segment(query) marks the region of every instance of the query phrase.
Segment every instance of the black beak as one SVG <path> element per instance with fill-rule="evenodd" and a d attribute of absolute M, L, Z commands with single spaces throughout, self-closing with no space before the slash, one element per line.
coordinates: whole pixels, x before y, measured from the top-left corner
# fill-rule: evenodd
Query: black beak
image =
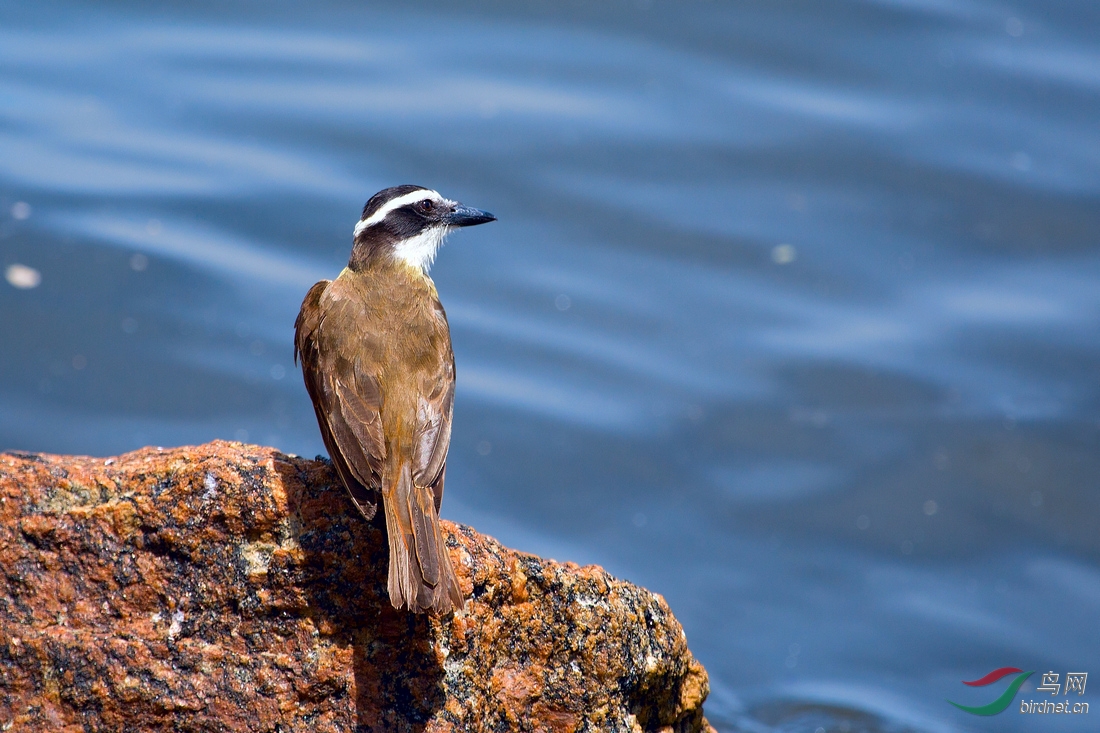
<path fill-rule="evenodd" d="M 455 227 L 462 227 L 476 225 L 495 221 L 496 217 L 490 213 L 460 204 L 456 206 L 450 214 L 446 215 L 445 220 L 448 226 Z"/>

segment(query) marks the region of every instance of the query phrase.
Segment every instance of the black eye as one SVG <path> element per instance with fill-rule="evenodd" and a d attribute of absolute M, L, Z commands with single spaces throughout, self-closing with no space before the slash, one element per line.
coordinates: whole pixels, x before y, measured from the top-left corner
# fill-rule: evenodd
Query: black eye
<path fill-rule="evenodd" d="M 419 208 L 422 212 L 427 213 L 431 212 L 434 208 L 434 203 L 430 200 L 424 200 L 419 203 Z"/>

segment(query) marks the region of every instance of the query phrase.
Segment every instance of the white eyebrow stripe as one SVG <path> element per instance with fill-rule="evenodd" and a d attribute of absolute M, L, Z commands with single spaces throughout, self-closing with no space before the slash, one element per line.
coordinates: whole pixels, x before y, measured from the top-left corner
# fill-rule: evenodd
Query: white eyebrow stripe
<path fill-rule="evenodd" d="M 358 236 L 365 229 L 383 220 L 390 213 L 396 209 L 409 204 L 428 199 L 441 203 L 446 201 L 437 191 L 425 189 L 419 189 L 398 197 L 388 202 L 366 219 L 358 222 L 354 230 L 354 236 Z"/>

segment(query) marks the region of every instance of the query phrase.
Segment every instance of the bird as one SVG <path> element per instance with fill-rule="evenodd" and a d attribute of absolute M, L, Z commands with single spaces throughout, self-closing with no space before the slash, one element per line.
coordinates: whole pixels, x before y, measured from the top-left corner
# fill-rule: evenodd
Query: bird
<path fill-rule="evenodd" d="M 393 608 L 441 615 L 464 608 L 464 601 L 440 527 L 439 518 L 451 432 L 455 384 L 455 365 L 447 318 L 429 269 L 447 234 L 454 229 L 496 221 L 496 216 L 445 198 L 436 191 L 418 185 L 402 185 L 381 190 L 368 200 L 353 233 L 353 245 L 348 264 L 334 280 L 320 280 L 308 290 L 295 323 L 294 361 L 301 361 L 304 384 L 313 404 L 320 431 L 336 473 L 360 513 L 368 522 L 375 516 L 379 494 L 383 507 L 389 552 L 387 591 Z"/>

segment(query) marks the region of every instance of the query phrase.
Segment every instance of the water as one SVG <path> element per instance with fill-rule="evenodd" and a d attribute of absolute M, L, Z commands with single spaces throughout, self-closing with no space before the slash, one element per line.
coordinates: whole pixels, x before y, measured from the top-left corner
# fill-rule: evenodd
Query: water
<path fill-rule="evenodd" d="M 360 206 L 378 188 L 416 182 L 497 214 L 500 222 L 453 235 L 432 271 L 451 319 L 458 369 L 457 405 L 444 513 L 527 551 L 603 566 L 666 596 L 713 680 L 706 713 L 721 731 L 1088 731 L 1089 715 L 973 717 L 945 703 L 986 704 L 1004 687 L 962 687 L 995 667 L 1099 673 L 1100 356 L 1100 6 L 1086 1 L 1001 4 L 976 0 L 814 2 L 407 5 L 390 11 L 347 5 L 215 5 L 155 10 L 129 3 L 0 5 L 0 263 L 10 280 L 0 285 L 0 448 L 106 455 L 136 448 L 238 438 L 309 456 L 323 451 L 307 396 L 291 359 L 291 325 L 307 287 L 343 267 Z M 1017 699 L 1042 699 L 1035 676 Z"/>

